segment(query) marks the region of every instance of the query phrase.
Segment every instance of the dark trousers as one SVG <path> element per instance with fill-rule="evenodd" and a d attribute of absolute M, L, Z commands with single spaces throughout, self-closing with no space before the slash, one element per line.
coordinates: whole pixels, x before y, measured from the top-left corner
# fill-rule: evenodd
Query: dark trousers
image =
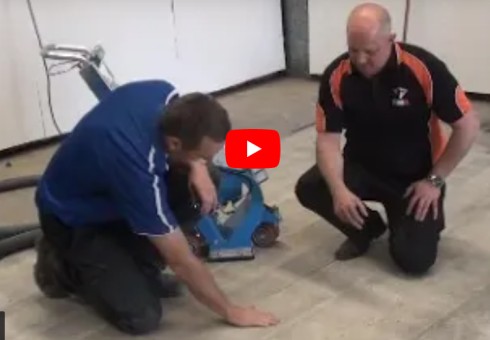
<path fill-rule="evenodd" d="M 82 298 L 82 300 L 92 307 L 108 322 L 124 332 L 132 334 L 143 334 L 155 329 L 159 324 L 162 314 L 161 297 L 166 293 L 161 291 L 161 270 L 165 268 L 164 260 L 147 238 L 133 233 L 126 221 L 121 220 L 75 228 L 65 225 L 55 216 L 40 213 L 40 220 L 43 233 L 43 245 L 38 251 L 38 267 L 36 271 L 38 282 L 43 280 L 38 278 L 53 276 L 49 271 L 56 267 L 58 271 L 57 280 L 71 293 Z M 172 166 L 167 178 L 169 204 L 182 228 L 190 232 L 200 217 L 198 200 L 189 190 L 187 169 L 179 166 Z M 210 168 L 215 184 L 219 185 L 219 175 L 216 169 Z"/>
<path fill-rule="evenodd" d="M 306 208 L 321 216 L 348 237 L 351 241 L 360 246 L 365 246 L 372 240 L 382 235 L 388 228 L 390 232 L 389 239 L 389 245 L 390 253 L 395 263 L 405 272 L 415 274 L 421 274 L 427 271 L 435 262 L 437 256 L 440 233 L 444 228 L 444 213 L 443 209 L 444 189 L 439 200 L 439 212 L 437 220 L 433 218 L 431 209 L 423 222 L 416 221 L 413 215 L 408 216 L 406 212 L 409 201 L 404 195 L 407 185 L 394 181 L 383 180 L 375 176 L 356 163 L 349 161 L 345 161 L 344 168 L 344 180 L 348 188 L 362 200 L 380 202 L 385 208 L 388 220 L 388 227 L 383 221 L 378 212 L 369 208 L 369 215 L 364 224 L 363 229 L 359 230 L 352 226 L 341 221 L 334 212 L 332 196 L 328 186 L 316 165 L 304 173 L 298 180 L 295 191 L 299 202 Z"/>
<path fill-rule="evenodd" d="M 58 265 L 62 270 L 58 272 L 58 278 L 66 290 L 79 297 L 86 303 L 95 309 L 102 317 L 122 331 L 134 334 L 144 333 L 154 329 L 158 326 L 162 315 L 161 297 L 162 297 L 158 280 L 165 265 L 158 253 L 146 237 L 133 234 L 124 220 L 74 229 L 65 225 L 53 215 L 39 215 L 45 241 L 52 249 L 42 249 L 45 253 L 38 256 L 47 256 L 46 252 L 55 252 Z M 44 263 L 44 270 L 50 270 L 51 263 Z"/>

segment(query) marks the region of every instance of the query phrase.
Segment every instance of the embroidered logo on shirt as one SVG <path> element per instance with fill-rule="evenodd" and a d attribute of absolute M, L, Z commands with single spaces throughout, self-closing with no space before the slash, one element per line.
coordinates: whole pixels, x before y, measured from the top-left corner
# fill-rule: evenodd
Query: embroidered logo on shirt
<path fill-rule="evenodd" d="M 409 99 L 405 98 L 405 97 L 408 92 L 408 89 L 402 87 L 398 87 L 393 89 L 393 90 L 395 97 L 392 101 L 392 105 L 398 107 L 405 107 L 410 105 Z"/>

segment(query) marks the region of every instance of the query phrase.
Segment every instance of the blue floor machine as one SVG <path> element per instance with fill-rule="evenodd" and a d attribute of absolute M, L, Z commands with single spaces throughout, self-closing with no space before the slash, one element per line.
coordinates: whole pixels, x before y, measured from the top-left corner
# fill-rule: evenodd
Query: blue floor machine
<path fill-rule="evenodd" d="M 227 167 L 223 151 L 215 158 L 215 164 L 220 173 L 220 184 L 218 189 L 219 207 L 215 212 L 200 219 L 193 232 L 186 235 L 195 254 L 211 261 L 243 260 L 255 258 L 255 247 L 270 247 L 275 243 L 279 235 L 279 225 L 281 218 L 278 208 L 265 203 L 260 184 L 268 179 L 267 172 L 263 169 L 234 169 Z M 114 77 L 107 65 L 103 61 L 105 53 L 103 48 L 99 45 L 91 50 L 82 47 L 70 45 L 56 45 L 52 44 L 45 47 L 42 52 L 42 56 L 47 60 L 55 60 L 63 64 L 72 63 L 70 70 L 76 68 L 87 85 L 94 95 L 100 100 L 117 87 Z"/>
<path fill-rule="evenodd" d="M 274 206 L 270 206 L 265 203 L 260 184 L 269 178 L 264 169 L 232 169 L 218 161 L 216 165 L 220 172 L 220 186 L 218 192 L 220 207 L 215 213 L 202 217 L 197 226 L 195 235 L 188 237 L 195 253 L 212 261 L 220 261 L 254 259 L 256 247 L 266 248 L 274 245 L 279 235 L 279 225 L 281 218 L 278 208 Z"/>

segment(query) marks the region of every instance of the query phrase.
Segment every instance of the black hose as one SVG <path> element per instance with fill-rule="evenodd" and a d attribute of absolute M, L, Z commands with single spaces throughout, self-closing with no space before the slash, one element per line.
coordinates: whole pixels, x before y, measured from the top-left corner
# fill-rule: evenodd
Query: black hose
<path fill-rule="evenodd" d="M 41 234 L 41 230 L 39 224 L 24 224 L 20 225 L 16 225 L 0 227 L 0 259 L 1 259 L 16 252 L 31 248 L 35 245 L 36 240 Z M 35 187 L 38 183 L 40 176 L 38 175 L 34 175 L 30 176 L 27 176 L 9 179 L 0 181 L 0 193 L 4 193 L 10 191 L 32 187 Z"/>
<path fill-rule="evenodd" d="M 37 229 L 21 233 L 11 237 L 4 239 L 0 240 L 0 259 L 17 252 L 34 247 L 36 241 L 41 235 L 41 229 L 37 227 Z"/>
<path fill-rule="evenodd" d="M 32 175 L 30 176 L 26 176 L 8 179 L 0 181 L 0 193 L 21 189 L 32 187 L 35 187 L 38 183 L 40 176 L 38 175 Z"/>
<path fill-rule="evenodd" d="M 26 224 L 24 225 L 0 226 L 0 241 L 23 233 L 32 231 L 37 229 L 40 227 L 39 224 Z"/>

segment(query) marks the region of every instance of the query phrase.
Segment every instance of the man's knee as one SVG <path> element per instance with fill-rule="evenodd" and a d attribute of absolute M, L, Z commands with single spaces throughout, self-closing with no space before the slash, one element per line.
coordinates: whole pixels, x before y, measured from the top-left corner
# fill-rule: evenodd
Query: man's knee
<path fill-rule="evenodd" d="M 427 273 L 436 261 L 438 248 L 438 237 L 429 233 L 421 233 L 414 230 L 424 226 L 412 225 L 410 230 L 399 230 L 393 234 L 392 234 L 390 242 L 390 251 L 392 258 L 399 268 L 408 274 L 418 276 Z"/>
<path fill-rule="evenodd" d="M 140 311 L 132 311 L 127 313 L 123 313 L 117 317 L 114 323 L 117 328 L 126 333 L 133 335 L 141 335 L 150 333 L 158 329 L 161 321 L 162 315 L 162 311 L 161 307 L 149 306 Z"/>
<path fill-rule="evenodd" d="M 431 253 L 419 254 L 415 251 L 411 252 L 401 252 L 394 250 L 392 253 L 392 257 L 397 266 L 403 271 L 407 274 L 412 275 L 418 276 L 426 274 L 434 264 L 436 259 L 436 255 Z"/>
<path fill-rule="evenodd" d="M 307 195 L 308 197 L 307 190 L 307 183 L 305 183 L 304 175 L 300 177 L 296 183 L 295 188 L 295 193 L 296 197 L 300 203 L 301 205 L 306 206 L 308 202 Z"/>
<path fill-rule="evenodd" d="M 313 200 L 317 199 L 318 186 L 321 185 L 320 181 L 318 176 L 314 176 L 312 168 L 299 177 L 297 181 L 295 187 L 295 193 L 296 197 L 301 205 L 306 208 L 311 209 L 315 205 Z"/>
<path fill-rule="evenodd" d="M 42 235 L 41 237 L 36 240 L 36 244 L 35 246 L 37 254 L 37 258 L 34 267 L 34 279 L 37 286 L 43 294 L 44 293 L 47 297 L 54 298 L 61 298 L 68 297 L 69 293 L 65 285 L 67 279 L 66 276 L 62 261 L 59 257 L 54 248 Z"/>

